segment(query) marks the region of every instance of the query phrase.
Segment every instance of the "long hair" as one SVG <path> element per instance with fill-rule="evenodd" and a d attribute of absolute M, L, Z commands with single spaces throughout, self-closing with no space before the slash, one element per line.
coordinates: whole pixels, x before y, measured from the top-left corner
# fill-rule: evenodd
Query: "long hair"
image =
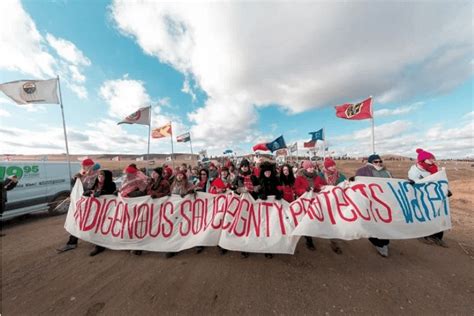
<path fill-rule="evenodd" d="M 289 164 L 285 164 L 280 167 L 280 182 L 284 185 L 288 185 L 292 186 L 295 182 L 295 178 L 292 167 Z M 287 167 L 289 171 L 289 172 L 288 176 L 284 175 L 283 170 L 284 167 Z"/>

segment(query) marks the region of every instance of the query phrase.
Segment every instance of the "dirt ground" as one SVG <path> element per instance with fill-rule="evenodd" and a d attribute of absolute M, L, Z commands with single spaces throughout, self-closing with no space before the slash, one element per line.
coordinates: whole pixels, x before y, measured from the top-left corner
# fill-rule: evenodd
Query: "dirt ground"
<path fill-rule="evenodd" d="M 447 164 L 450 188 L 454 195 L 451 200 L 453 229 L 445 234 L 449 248 L 427 245 L 415 240 L 393 240 L 390 245 L 390 255 L 387 259 L 378 256 L 368 240 L 342 241 L 343 255 L 332 253 L 327 240 L 316 239 L 316 251 L 308 251 L 301 240 L 294 255 L 277 255 L 268 260 L 262 255 L 252 255 L 247 259 L 241 259 L 239 253 L 231 253 L 221 256 L 215 248 L 209 248 L 197 255 L 193 249 L 167 260 L 162 253 L 146 253 L 139 257 L 124 251 L 107 251 L 95 257 L 88 257 L 93 245 L 80 241 L 78 249 L 58 255 L 55 250 L 66 242 L 68 236 L 63 227 L 65 215 L 50 217 L 45 214 L 30 215 L 4 223 L 2 232 L 7 235 L 0 238 L 1 252 L 1 315 L 87 315 L 212 314 L 248 314 L 325 315 L 345 314 L 474 315 L 474 268 L 473 169 L 469 163 Z M 388 162 L 397 177 L 405 176 L 408 162 Z M 345 164 L 340 167 L 349 173 L 354 166 Z"/>

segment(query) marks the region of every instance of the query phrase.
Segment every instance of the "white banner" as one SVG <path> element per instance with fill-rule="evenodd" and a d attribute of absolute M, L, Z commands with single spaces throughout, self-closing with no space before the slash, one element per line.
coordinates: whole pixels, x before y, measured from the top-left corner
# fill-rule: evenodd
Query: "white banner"
<path fill-rule="evenodd" d="M 328 238 L 336 238 L 349 240 L 370 237 L 393 239 L 404 239 L 421 237 L 451 228 L 451 224 L 447 196 L 448 184 L 444 170 L 412 186 L 407 180 L 359 177 L 353 182 L 345 182 L 338 186 L 327 186 L 318 194 L 310 192 L 290 204 L 283 200 L 277 201 L 271 196 L 266 201 L 254 200 L 248 193 L 239 196 L 232 193 L 220 195 L 201 193 L 183 198 L 176 196 L 153 199 L 149 196 L 134 198 L 123 198 L 110 195 L 97 198 L 82 196 L 82 187 L 78 181 L 71 194 L 71 202 L 65 225 L 66 230 L 73 235 L 90 242 L 112 249 L 131 249 L 155 251 L 178 251 L 198 246 L 220 246 L 226 249 L 237 251 L 293 254 L 300 235 Z"/>

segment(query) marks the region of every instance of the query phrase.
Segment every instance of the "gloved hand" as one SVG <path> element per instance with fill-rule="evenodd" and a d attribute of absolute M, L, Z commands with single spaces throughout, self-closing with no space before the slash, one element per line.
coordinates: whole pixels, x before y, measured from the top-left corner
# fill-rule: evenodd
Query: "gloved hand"
<path fill-rule="evenodd" d="M 315 187 L 314 189 L 313 187 L 313 192 L 317 193 L 320 192 L 320 188 Z"/>
<path fill-rule="evenodd" d="M 266 194 L 262 194 L 261 196 L 260 194 L 260 199 L 263 200 L 267 200 L 267 195 Z"/>
<path fill-rule="evenodd" d="M 180 194 L 181 198 L 184 198 L 186 195 L 187 194 Z"/>
<path fill-rule="evenodd" d="M 352 176 L 348 178 L 348 181 L 352 182 L 355 181 L 355 178 L 356 177 Z"/>
<path fill-rule="evenodd" d="M 282 196 L 280 195 L 276 195 L 276 200 L 281 200 L 282 198 Z"/>
<path fill-rule="evenodd" d="M 253 188 L 253 192 L 257 192 L 262 188 L 260 187 L 262 186 L 258 185 Z"/>
<path fill-rule="evenodd" d="M 411 179 L 406 180 L 412 185 L 415 185 L 415 181 Z"/>
<path fill-rule="evenodd" d="M 94 192 L 93 195 L 95 197 L 99 197 L 100 196 L 100 192 Z"/>
<path fill-rule="evenodd" d="M 447 197 L 451 197 L 453 195 L 451 191 L 449 189 L 448 192 Z"/>
<path fill-rule="evenodd" d="M 306 190 L 306 192 L 309 192 L 313 189 L 311 187 L 307 187 Z"/>
<path fill-rule="evenodd" d="M 113 192 L 113 195 L 118 196 L 118 191 L 117 190 Z"/>

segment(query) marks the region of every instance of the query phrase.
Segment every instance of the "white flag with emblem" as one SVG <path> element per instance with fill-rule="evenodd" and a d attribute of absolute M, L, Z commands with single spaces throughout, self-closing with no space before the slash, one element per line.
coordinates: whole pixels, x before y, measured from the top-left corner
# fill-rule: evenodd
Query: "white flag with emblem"
<path fill-rule="evenodd" d="M 150 125 L 150 106 L 147 107 L 144 107 L 139 109 L 135 112 L 129 115 L 120 122 L 116 124 L 133 124 Z"/>
<path fill-rule="evenodd" d="M 59 104 L 59 101 L 57 91 L 58 84 L 57 79 L 50 79 L 48 80 L 21 80 L 0 84 L 0 90 L 18 104 L 44 103 Z"/>

